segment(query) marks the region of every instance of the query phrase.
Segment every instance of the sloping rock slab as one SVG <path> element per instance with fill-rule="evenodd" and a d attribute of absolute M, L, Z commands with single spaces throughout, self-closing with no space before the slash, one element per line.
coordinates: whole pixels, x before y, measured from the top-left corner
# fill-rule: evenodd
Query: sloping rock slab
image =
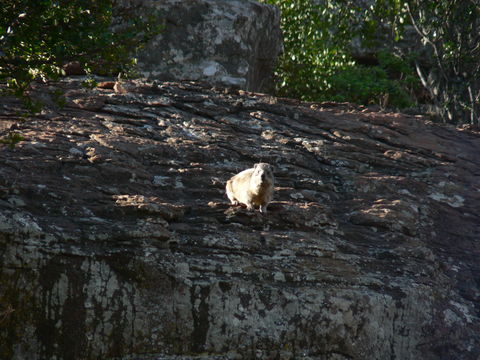
<path fill-rule="evenodd" d="M 13 149 L 0 145 L 0 359 L 194 359 L 477 359 L 480 352 L 480 242 L 480 135 L 472 129 L 457 129 L 398 114 L 377 113 L 347 104 L 309 104 L 244 92 L 216 90 L 197 83 L 128 83 L 121 95 L 108 88 L 83 89 L 77 81 L 70 80 L 48 86 L 37 85 L 34 93 L 46 97 L 52 89 L 65 90 L 67 105 L 64 109 L 49 108 L 37 117 L 18 118 L 19 103 L 3 97 L 0 109 L 1 135 L 14 130 L 26 138 Z M 266 216 L 228 203 L 224 190 L 227 178 L 261 160 L 275 166 L 276 194 Z"/>

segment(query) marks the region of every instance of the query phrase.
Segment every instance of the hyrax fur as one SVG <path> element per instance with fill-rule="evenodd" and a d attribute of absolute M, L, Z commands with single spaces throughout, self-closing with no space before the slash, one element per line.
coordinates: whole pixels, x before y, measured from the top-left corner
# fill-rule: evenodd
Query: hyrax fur
<path fill-rule="evenodd" d="M 229 199 L 234 206 L 240 203 L 247 205 L 247 210 L 254 210 L 254 206 L 258 206 L 261 213 L 266 213 L 268 204 L 270 203 L 273 197 L 274 185 L 273 167 L 267 163 L 256 163 L 253 168 L 247 169 L 237 174 L 227 181 L 226 188 L 226 192 Z"/>

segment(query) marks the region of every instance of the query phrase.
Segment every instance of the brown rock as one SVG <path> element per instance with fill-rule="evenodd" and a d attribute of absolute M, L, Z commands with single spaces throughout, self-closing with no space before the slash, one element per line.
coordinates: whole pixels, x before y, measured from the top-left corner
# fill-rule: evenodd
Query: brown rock
<path fill-rule="evenodd" d="M 64 90 L 69 101 L 59 117 L 51 108 L 25 121 L 15 118 L 20 102 L 4 97 L 0 115 L 27 138 L 12 150 L 0 144 L 0 358 L 63 359 L 133 358 L 140 359 L 242 358 L 409 359 L 476 359 L 480 351 L 480 261 L 480 176 L 480 140 L 478 132 L 441 126 L 399 114 L 368 112 L 350 104 L 309 104 L 252 93 L 240 94 L 195 83 L 171 83 L 125 82 L 131 90 L 126 94 L 99 89 L 85 90 L 75 79 L 53 84 Z M 229 206 L 224 187 L 230 176 L 258 162 L 267 162 L 275 166 L 275 197 L 266 216 Z M 0 127 L 0 137 L 12 129 Z M 34 91 L 45 92 L 40 84 Z"/>

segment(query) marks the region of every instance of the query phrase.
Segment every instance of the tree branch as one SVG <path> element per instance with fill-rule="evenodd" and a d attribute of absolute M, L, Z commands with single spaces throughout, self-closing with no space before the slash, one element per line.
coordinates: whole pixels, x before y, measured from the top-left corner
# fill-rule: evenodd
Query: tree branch
<path fill-rule="evenodd" d="M 421 30 L 414 17 L 409 4 L 407 2 L 406 4 L 406 8 L 410 18 L 413 26 L 416 31 L 427 43 L 431 45 L 434 51 L 436 60 L 439 68 L 441 72 L 442 77 L 448 82 L 448 78 L 444 69 L 443 65 L 441 61 L 441 57 L 436 44 L 430 39 L 426 33 Z"/>

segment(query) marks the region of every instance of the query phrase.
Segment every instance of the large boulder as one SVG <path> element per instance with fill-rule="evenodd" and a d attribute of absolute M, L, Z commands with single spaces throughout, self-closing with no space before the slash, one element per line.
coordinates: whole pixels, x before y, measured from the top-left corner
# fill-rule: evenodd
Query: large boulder
<path fill-rule="evenodd" d="M 149 42 L 138 58 L 140 71 L 146 78 L 165 80 L 201 80 L 209 83 L 235 87 L 253 91 L 268 92 L 272 87 L 273 72 L 277 58 L 283 49 L 279 10 L 274 6 L 249 0 L 183 0 L 159 0 L 146 2 L 147 9 L 155 9 L 165 22 L 165 29 L 161 34 Z"/>
<path fill-rule="evenodd" d="M 480 349 L 480 176 L 480 136 L 477 130 L 438 126 L 408 115 L 378 113 L 347 105 L 301 103 L 237 91 L 226 92 L 188 83 L 125 83 L 122 92 L 114 92 L 110 83 L 93 90 L 82 88 L 79 83 L 66 81 L 51 87 L 39 86 L 34 93 L 44 97 L 60 88 L 66 92 L 68 106 L 26 119 L 19 117 L 19 105 L 13 99 L 2 99 L 0 137 L 14 130 L 26 138 L 13 149 L 0 144 L 0 359 L 329 359 L 336 360 L 359 359 L 454 359 L 477 360 Z M 275 165 L 276 194 L 266 216 L 229 203 L 225 195 L 225 181 L 234 174 L 261 161 Z"/>

